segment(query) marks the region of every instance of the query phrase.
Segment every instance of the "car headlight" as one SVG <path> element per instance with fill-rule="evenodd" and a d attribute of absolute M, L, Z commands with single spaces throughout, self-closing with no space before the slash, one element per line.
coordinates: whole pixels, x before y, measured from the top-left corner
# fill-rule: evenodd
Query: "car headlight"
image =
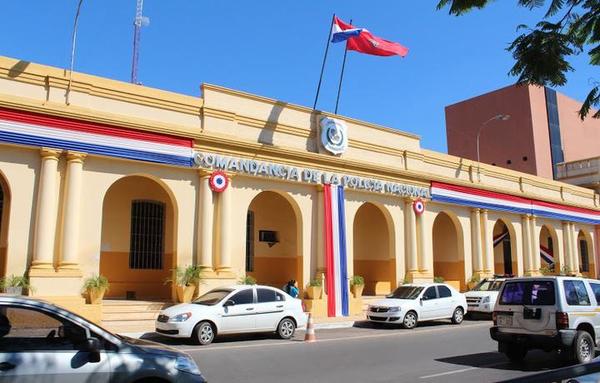
<path fill-rule="evenodd" d="M 185 312 L 187 313 L 182 313 L 174 316 L 169 319 L 169 322 L 183 322 L 188 320 L 192 315 L 192 313 L 190 312 Z"/>
<path fill-rule="evenodd" d="M 398 312 L 400 311 L 400 307 L 390 307 L 388 311 L 389 312 Z"/>
<path fill-rule="evenodd" d="M 486 296 L 482 299 L 481 303 L 485 304 L 490 302 L 490 296 Z"/>
<path fill-rule="evenodd" d="M 197 365 L 193 359 L 191 357 L 182 355 L 181 356 L 177 356 L 176 361 L 176 369 L 180 371 L 196 375 L 201 375 L 201 373 Z"/>

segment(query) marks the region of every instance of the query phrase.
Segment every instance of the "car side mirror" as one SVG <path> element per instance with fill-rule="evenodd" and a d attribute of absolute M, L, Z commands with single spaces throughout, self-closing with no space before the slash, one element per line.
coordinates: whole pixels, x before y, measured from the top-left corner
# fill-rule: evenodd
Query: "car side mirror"
<path fill-rule="evenodd" d="M 100 342 L 98 339 L 94 338 L 87 338 L 84 342 L 83 347 L 83 351 L 85 351 L 89 353 L 89 362 L 93 363 L 97 363 L 100 362 L 100 351 L 101 347 Z"/>
<path fill-rule="evenodd" d="M 228 307 L 236 305 L 234 304 L 236 303 L 232 300 L 227 300 L 223 305 L 223 307 Z"/>

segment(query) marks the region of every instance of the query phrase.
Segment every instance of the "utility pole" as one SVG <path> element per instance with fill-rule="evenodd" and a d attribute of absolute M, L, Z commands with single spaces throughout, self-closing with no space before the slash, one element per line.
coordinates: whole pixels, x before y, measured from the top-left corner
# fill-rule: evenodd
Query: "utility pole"
<path fill-rule="evenodd" d="M 137 0 L 136 9 L 136 15 L 134 21 L 134 29 L 133 52 L 132 64 L 131 77 L 131 83 L 136 84 L 141 84 L 138 80 L 138 70 L 139 54 L 141 34 L 141 27 L 149 25 L 150 21 L 148 17 L 143 16 L 143 0 Z"/>

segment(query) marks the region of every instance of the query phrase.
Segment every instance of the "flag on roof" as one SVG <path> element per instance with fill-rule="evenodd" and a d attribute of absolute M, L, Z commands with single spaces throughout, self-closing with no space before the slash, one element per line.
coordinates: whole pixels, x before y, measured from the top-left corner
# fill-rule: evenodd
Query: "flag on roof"
<path fill-rule="evenodd" d="M 347 41 L 347 49 L 368 54 L 382 56 L 389 56 L 398 55 L 404 58 L 408 53 L 408 48 L 398 43 L 383 39 L 373 35 L 366 28 L 358 28 L 350 24 L 345 23 L 337 17 L 334 17 L 331 42 L 338 42 Z"/>

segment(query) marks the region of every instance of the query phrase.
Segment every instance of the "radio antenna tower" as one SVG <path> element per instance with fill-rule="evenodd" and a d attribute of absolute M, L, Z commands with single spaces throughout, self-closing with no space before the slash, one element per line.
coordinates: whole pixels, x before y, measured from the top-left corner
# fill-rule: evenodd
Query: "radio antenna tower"
<path fill-rule="evenodd" d="M 150 24 L 150 19 L 143 15 L 143 0 L 137 0 L 136 11 L 136 16 L 134 22 L 134 30 L 133 53 L 132 65 L 131 78 L 131 83 L 136 84 L 141 84 L 138 81 L 138 70 L 139 52 L 140 46 L 141 28 Z"/>

